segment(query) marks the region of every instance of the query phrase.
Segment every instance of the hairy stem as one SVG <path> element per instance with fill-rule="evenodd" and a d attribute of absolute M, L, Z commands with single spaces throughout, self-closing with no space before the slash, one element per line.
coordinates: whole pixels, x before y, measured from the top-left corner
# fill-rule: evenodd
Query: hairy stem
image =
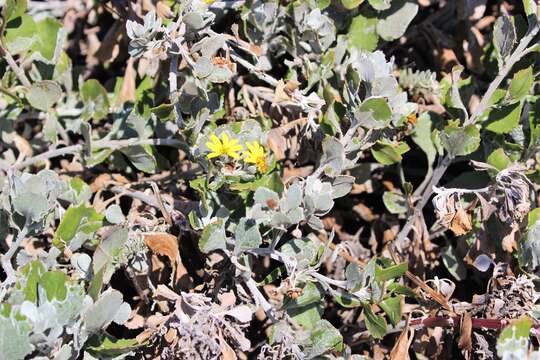
<path fill-rule="evenodd" d="M 529 52 L 528 46 L 539 30 L 539 26 L 537 25 L 530 29 L 526 35 L 522 39 L 512 54 L 508 58 L 493 81 L 490 84 L 481 101 L 467 121 L 465 121 L 464 126 L 475 124 L 479 118 L 488 107 L 490 101 L 494 93 L 511 70 L 514 64 Z M 404 240 L 408 235 L 414 223 L 424 207 L 429 200 L 434 191 L 433 187 L 436 186 L 450 165 L 453 159 L 447 154 L 434 171 L 430 180 L 427 184 L 420 200 L 416 205 L 410 217 L 395 239 L 397 243 Z"/>
<path fill-rule="evenodd" d="M 97 141 L 92 144 L 92 149 L 101 149 L 106 148 L 115 150 L 131 146 L 142 145 L 152 145 L 161 146 L 178 147 L 182 144 L 179 140 L 173 139 L 144 139 L 132 138 L 134 139 L 114 140 L 103 140 Z M 6 171 L 10 168 L 13 169 L 22 169 L 48 159 L 81 152 L 84 148 L 82 144 L 78 144 L 56 149 L 50 150 L 25 160 L 19 163 L 16 163 L 7 168 L 3 165 L 0 164 L 0 169 Z"/>
<path fill-rule="evenodd" d="M 20 68 L 12 56 L 3 45 L 0 45 L 0 53 L 4 58 L 7 62 L 9 66 L 13 71 L 21 83 L 26 87 L 31 87 L 31 83 L 22 68 Z"/>

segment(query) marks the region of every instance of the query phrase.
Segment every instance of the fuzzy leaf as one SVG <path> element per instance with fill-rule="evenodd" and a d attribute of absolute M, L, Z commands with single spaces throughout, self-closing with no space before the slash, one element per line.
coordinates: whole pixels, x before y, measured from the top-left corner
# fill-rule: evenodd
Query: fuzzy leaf
<path fill-rule="evenodd" d="M 84 120 L 88 120 L 93 119 L 94 121 L 98 121 L 106 117 L 109 111 L 109 102 L 107 92 L 103 86 L 95 79 L 89 79 L 81 86 L 81 96 L 84 103 L 84 107 L 82 116 Z"/>
<path fill-rule="evenodd" d="M 480 137 L 479 130 L 473 125 L 469 125 L 463 128 L 452 125 L 448 125 L 441 134 L 441 139 L 444 147 L 451 157 L 467 155 L 475 151 L 478 147 L 480 143 Z"/>
<path fill-rule="evenodd" d="M 386 207 L 390 213 L 395 214 L 399 214 L 406 213 L 407 209 L 407 203 L 406 199 L 403 194 L 393 191 L 394 192 L 386 191 L 383 195 L 383 201 Z"/>
<path fill-rule="evenodd" d="M 516 33 L 514 25 L 511 20 L 507 15 L 503 13 L 500 17 L 498 17 L 495 23 L 493 33 L 494 44 L 500 58 L 503 62 L 510 55 L 516 39 Z"/>
<path fill-rule="evenodd" d="M 385 40 L 390 41 L 401 37 L 405 32 L 408 26 L 418 12 L 418 4 L 409 1 L 401 0 L 394 0 L 390 9 L 387 10 L 380 15 L 377 25 L 377 33 Z"/>
<path fill-rule="evenodd" d="M 262 238 L 258 228 L 257 223 L 251 219 L 241 218 L 236 228 L 235 233 L 235 253 L 239 254 L 241 252 L 248 249 L 255 248 L 259 247 L 262 242 Z"/>
<path fill-rule="evenodd" d="M 526 96 L 532 88 L 533 83 L 534 79 L 532 67 L 530 66 L 525 69 L 519 71 L 515 73 L 510 83 L 509 90 L 510 97 L 515 100 L 520 100 Z"/>
<path fill-rule="evenodd" d="M 368 330 L 371 335 L 375 338 L 383 338 L 386 334 L 387 328 L 387 324 L 385 319 L 381 316 L 374 314 L 369 304 L 365 303 L 364 306 L 364 311 L 365 323 Z"/>
<path fill-rule="evenodd" d="M 331 323 L 324 319 L 317 322 L 315 329 L 310 336 L 310 340 L 313 345 L 309 353 L 308 358 L 314 358 L 322 355 L 332 349 L 335 349 L 339 351 L 343 348 L 343 337 L 337 329 L 333 327 Z"/>
<path fill-rule="evenodd" d="M 201 237 L 199 241 L 199 246 L 200 250 L 204 253 L 208 253 L 215 250 L 221 250 L 225 249 L 226 245 L 226 238 L 225 231 L 223 227 L 223 221 L 224 220 L 220 219 L 206 226 L 203 231 Z"/>
<path fill-rule="evenodd" d="M 378 20 L 376 17 L 368 18 L 361 14 L 359 14 L 353 19 L 349 29 L 348 35 L 348 39 L 350 46 L 365 51 L 374 51 L 377 47 L 379 41 L 379 37 L 376 31 L 376 27 Z"/>
<path fill-rule="evenodd" d="M 33 83 L 27 94 L 27 99 L 31 106 L 39 110 L 47 111 L 61 98 L 62 94 L 62 90 L 60 86 L 53 81 L 49 80 L 46 80 Z"/>

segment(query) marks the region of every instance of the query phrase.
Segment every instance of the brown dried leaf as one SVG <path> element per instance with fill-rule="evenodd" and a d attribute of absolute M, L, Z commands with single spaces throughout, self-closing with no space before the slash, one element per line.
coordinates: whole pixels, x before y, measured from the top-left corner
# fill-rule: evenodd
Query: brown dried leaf
<path fill-rule="evenodd" d="M 510 233 L 503 237 L 502 242 L 502 246 L 503 250 L 509 253 L 511 253 L 515 250 L 517 250 L 517 243 L 515 237 L 517 236 L 515 236 L 519 228 L 517 224 L 513 224 L 512 228 Z"/>
<path fill-rule="evenodd" d="M 31 157 L 33 154 L 32 146 L 30 144 L 25 138 L 19 135 L 15 135 L 14 140 L 14 144 L 17 149 L 20 153 L 22 155 L 24 155 L 24 157 Z"/>
<path fill-rule="evenodd" d="M 114 61 L 120 53 L 120 44 L 122 40 L 123 35 L 125 26 L 123 21 L 118 20 L 110 27 L 102 41 L 100 45 L 99 44 L 99 49 L 95 52 L 95 56 L 99 63 L 110 62 Z"/>
<path fill-rule="evenodd" d="M 462 207 L 458 207 L 456 212 L 453 217 L 450 224 L 450 228 L 454 233 L 455 235 L 460 236 L 465 234 L 472 230 L 471 215 L 466 212 Z"/>
<path fill-rule="evenodd" d="M 284 101 L 291 101 L 292 99 L 287 92 L 285 88 L 285 84 L 283 80 L 279 80 L 275 88 L 274 97 L 273 102 L 277 104 Z"/>
<path fill-rule="evenodd" d="M 147 232 L 143 234 L 145 244 L 149 247 L 152 252 L 159 255 L 167 256 L 173 265 L 179 255 L 179 253 L 177 237 L 173 235 L 163 232 Z"/>
<path fill-rule="evenodd" d="M 472 319 L 470 313 L 465 313 L 462 318 L 461 329 L 461 334 L 458 343 L 459 348 L 470 352 L 472 349 Z"/>
<path fill-rule="evenodd" d="M 136 87 L 136 73 L 134 67 L 134 58 L 130 57 L 127 63 L 121 88 L 119 96 L 117 101 L 118 105 L 124 104 L 126 102 L 134 102 L 136 97 L 135 93 Z"/>
<path fill-rule="evenodd" d="M 165 335 L 164 334 L 164 339 L 168 342 L 166 343 L 172 344 L 174 341 L 177 335 L 177 333 L 176 329 L 170 328 L 169 329 Z"/>
<path fill-rule="evenodd" d="M 225 340 L 222 340 L 221 342 L 223 346 L 221 356 L 222 354 L 222 360 L 236 360 L 237 358 L 236 354 L 233 349 L 229 346 Z"/>
<path fill-rule="evenodd" d="M 159 17 L 163 19 L 168 19 L 172 18 L 173 14 L 172 10 L 171 9 L 165 2 L 166 1 L 158 1 L 156 5 L 156 12 Z"/>
<path fill-rule="evenodd" d="M 408 324 L 403 330 L 394 346 L 391 351 L 390 356 L 390 360 L 408 360 L 409 358 L 408 350 L 414 338 L 414 329 L 410 330 L 412 332 L 409 337 L 409 329 Z"/>

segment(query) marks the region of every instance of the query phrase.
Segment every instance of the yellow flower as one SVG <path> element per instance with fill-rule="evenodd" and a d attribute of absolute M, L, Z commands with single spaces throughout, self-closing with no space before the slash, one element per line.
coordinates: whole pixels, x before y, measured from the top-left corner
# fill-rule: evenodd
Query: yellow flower
<path fill-rule="evenodd" d="M 226 155 L 232 158 L 237 159 L 241 158 L 237 151 L 243 150 L 243 146 L 238 143 L 238 139 L 229 139 L 229 136 L 225 133 L 221 133 L 221 140 L 213 133 L 210 138 L 211 141 L 206 143 L 206 145 L 211 151 L 207 156 L 208 160 L 222 155 Z"/>
<path fill-rule="evenodd" d="M 247 163 L 251 163 L 256 165 L 257 169 L 261 172 L 266 172 L 267 169 L 265 149 L 256 141 L 252 143 L 246 142 L 247 149 L 249 150 L 244 152 L 245 159 L 243 160 Z"/>

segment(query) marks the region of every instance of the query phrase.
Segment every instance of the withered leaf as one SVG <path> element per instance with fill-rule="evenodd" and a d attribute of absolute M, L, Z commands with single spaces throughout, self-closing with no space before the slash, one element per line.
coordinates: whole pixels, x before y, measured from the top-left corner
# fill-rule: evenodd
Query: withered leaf
<path fill-rule="evenodd" d="M 472 319 L 470 313 L 465 313 L 462 318 L 461 327 L 461 334 L 458 343 L 459 348 L 468 351 L 472 351 Z"/>
<path fill-rule="evenodd" d="M 458 207 L 456 212 L 453 217 L 450 224 L 450 228 L 454 233 L 455 235 L 460 236 L 465 234 L 472 230 L 471 215 L 466 212 L 462 207 Z"/>
<path fill-rule="evenodd" d="M 145 243 L 151 251 L 158 255 L 162 255 L 168 257 L 170 261 L 174 264 L 179 254 L 178 244 L 177 237 L 173 235 L 163 232 L 147 232 L 143 233 L 144 241 Z"/>
<path fill-rule="evenodd" d="M 391 351 L 390 356 L 390 360 L 408 360 L 409 358 L 408 350 L 414 338 L 414 329 L 411 330 L 411 333 L 409 337 L 409 326 L 406 326 L 401 333 L 397 341 Z"/>

